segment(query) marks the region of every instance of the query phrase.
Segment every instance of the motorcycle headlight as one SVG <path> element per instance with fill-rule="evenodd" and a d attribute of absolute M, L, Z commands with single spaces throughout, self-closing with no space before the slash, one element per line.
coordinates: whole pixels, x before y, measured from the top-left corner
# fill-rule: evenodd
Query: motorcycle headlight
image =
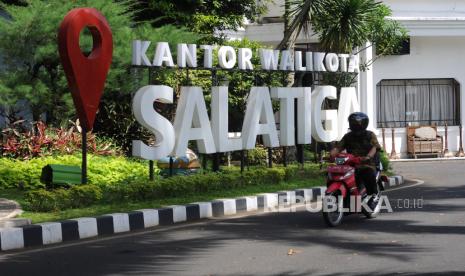
<path fill-rule="evenodd" d="M 345 164 L 345 162 L 350 158 L 346 157 L 337 157 L 335 158 L 335 162 L 337 165 L 341 165 Z"/>

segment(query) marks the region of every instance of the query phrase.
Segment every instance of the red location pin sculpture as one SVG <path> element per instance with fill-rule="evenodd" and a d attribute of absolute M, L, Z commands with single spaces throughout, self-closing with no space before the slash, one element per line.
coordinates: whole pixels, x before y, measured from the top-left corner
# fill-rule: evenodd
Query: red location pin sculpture
<path fill-rule="evenodd" d="M 100 12 L 93 8 L 77 8 L 72 10 L 66 15 L 59 28 L 59 52 L 62 63 L 82 127 L 86 130 L 92 129 L 96 114 L 104 87 L 106 78 L 112 61 L 113 45 L 111 29 L 106 19 Z M 91 53 L 86 57 L 82 52 L 79 43 L 81 31 L 86 27 L 89 29 L 92 35 L 93 41 L 93 48 Z"/>

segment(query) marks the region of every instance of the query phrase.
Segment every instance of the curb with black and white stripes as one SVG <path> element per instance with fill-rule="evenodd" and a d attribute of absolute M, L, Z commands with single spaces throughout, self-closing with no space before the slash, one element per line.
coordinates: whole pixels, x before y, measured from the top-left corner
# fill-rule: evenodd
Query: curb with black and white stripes
<path fill-rule="evenodd" d="M 204 219 L 242 214 L 249 212 L 272 211 L 281 206 L 289 206 L 314 202 L 325 193 L 326 187 L 315 187 L 313 188 L 260 194 L 253 196 L 247 196 L 231 199 L 219 199 L 208 202 L 200 202 L 183 205 L 179 205 L 156 209 L 148 209 L 138 210 L 126 213 L 117 213 L 93 217 L 78 218 L 56 222 L 42 223 L 10 228 L 0 228 L 0 251 L 3 251 L 33 247 L 91 238 L 161 226 L 185 222 L 191 222 Z M 389 182 L 384 184 L 387 188 L 403 184 L 404 180 L 402 176 L 389 177 Z"/>
<path fill-rule="evenodd" d="M 385 183 L 384 182 L 384 187 L 387 189 L 391 187 L 392 187 L 404 184 L 404 177 L 402 176 L 392 176 L 388 178 L 389 181 Z"/>

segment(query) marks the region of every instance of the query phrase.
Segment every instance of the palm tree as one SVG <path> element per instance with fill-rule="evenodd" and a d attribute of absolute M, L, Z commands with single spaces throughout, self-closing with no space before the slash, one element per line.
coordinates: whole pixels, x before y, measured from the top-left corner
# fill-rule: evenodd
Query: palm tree
<path fill-rule="evenodd" d="M 285 7 L 284 18 L 284 37 L 277 47 L 277 49 L 287 49 L 293 51 L 297 38 L 303 29 L 308 34 L 310 23 L 311 15 L 314 8 L 314 3 L 318 2 L 315 0 L 285 0 L 284 9 Z M 302 145 L 299 145 L 295 148 L 297 160 L 301 160 L 303 163 L 303 149 Z M 294 84 L 295 75 L 292 71 L 287 74 L 287 86 L 293 86 Z M 287 150 L 283 150 L 284 157 L 286 160 L 288 154 Z M 294 112 L 298 112 L 296 108 Z"/>
<path fill-rule="evenodd" d="M 401 41 L 406 38 L 406 31 L 395 21 L 386 19 L 386 16 L 391 15 L 391 10 L 383 4 L 374 0 L 285 0 L 285 5 L 288 11 L 288 23 L 285 29 L 283 38 L 277 48 L 280 49 L 293 47 L 297 38 L 302 31 L 309 36 L 310 26 L 318 35 L 321 46 L 325 51 L 340 52 L 350 52 L 360 47 L 364 46 L 366 42 L 370 41 L 382 47 L 381 51 L 376 51 L 379 53 L 385 53 L 395 52 Z"/>
<path fill-rule="evenodd" d="M 321 0 L 319 9 L 314 12 L 312 20 L 312 27 L 318 35 L 321 46 L 325 51 L 332 52 L 347 53 L 355 51 L 358 53 L 366 49 L 366 44 L 368 41 L 377 46 L 377 56 L 373 59 L 361 65 L 362 71 L 370 65 L 378 58 L 384 54 L 396 52 L 399 48 L 402 42 L 406 37 L 406 31 L 395 21 L 386 19 L 386 16 L 391 15 L 391 10 L 380 2 L 373 0 Z M 351 86 L 355 81 L 357 75 L 343 74 L 338 75 L 327 75 L 326 79 L 341 86 Z"/>
<path fill-rule="evenodd" d="M 277 47 L 279 49 L 293 49 L 298 36 L 303 31 L 306 35 L 310 35 L 309 32 L 311 28 L 318 35 L 321 46 L 326 52 L 347 53 L 352 52 L 358 48 L 364 47 L 368 41 L 379 44 L 384 47 L 385 53 L 390 52 L 385 49 L 393 51 L 400 45 L 400 41 L 405 38 L 406 33 L 397 22 L 384 19 L 390 14 L 390 9 L 386 6 L 374 0 L 285 0 L 285 26 L 284 37 Z M 323 81 L 340 87 L 351 86 L 354 82 L 356 78 L 356 74 L 346 73 L 341 74 L 323 74 Z M 337 107 L 337 102 L 326 102 L 327 106 Z M 288 80 L 293 79 L 293 75 L 289 75 Z"/>
<path fill-rule="evenodd" d="M 318 33 L 320 42 L 323 48 L 328 51 L 339 52 L 350 52 L 356 48 L 362 46 L 372 38 L 373 23 L 377 19 L 380 3 L 373 0 L 330 0 L 321 2 L 321 9 L 315 12 L 313 23 L 314 30 Z"/>
<path fill-rule="evenodd" d="M 282 40 L 277 47 L 279 49 L 286 49 L 293 48 L 297 39 L 300 34 L 302 30 L 308 34 L 310 27 L 310 23 L 313 11 L 317 8 L 317 4 L 320 0 L 285 0 L 285 5 L 284 3 L 285 11 L 284 18 L 285 22 L 285 26 L 284 35 Z"/>

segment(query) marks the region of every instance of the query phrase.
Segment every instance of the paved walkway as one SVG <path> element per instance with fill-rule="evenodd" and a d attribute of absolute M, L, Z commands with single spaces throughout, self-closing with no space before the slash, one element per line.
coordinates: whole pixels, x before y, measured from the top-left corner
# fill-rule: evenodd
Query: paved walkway
<path fill-rule="evenodd" d="M 18 204 L 15 202 L 7 199 L 1 198 L 0 199 L 0 220 L 10 218 L 16 216 L 20 208 L 19 209 L 19 204 Z"/>
<path fill-rule="evenodd" d="M 2 198 L 0 198 L 0 228 L 7 227 L 15 227 L 29 224 L 31 223 L 30 219 L 20 218 L 14 218 L 17 216 L 22 213 L 21 207 L 20 206 L 17 202 L 10 200 Z"/>

